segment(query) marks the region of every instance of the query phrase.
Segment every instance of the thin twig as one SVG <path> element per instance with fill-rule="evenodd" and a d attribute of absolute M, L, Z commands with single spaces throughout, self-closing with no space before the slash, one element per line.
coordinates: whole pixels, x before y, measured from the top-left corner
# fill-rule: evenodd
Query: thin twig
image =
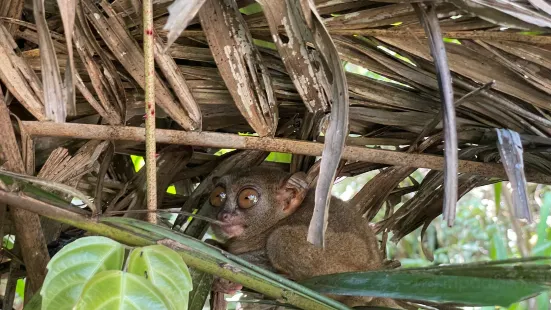
<path fill-rule="evenodd" d="M 152 0 L 143 0 L 143 23 L 144 35 L 143 43 L 144 47 L 145 73 L 145 116 L 146 154 L 145 158 L 146 178 L 146 193 L 147 209 L 153 211 L 157 210 L 156 164 L 155 117 L 155 73 L 154 60 L 153 11 Z M 147 213 L 147 221 L 156 225 L 157 219 L 154 213 Z"/>
<path fill-rule="evenodd" d="M 427 123 L 421 132 L 410 146 L 409 152 L 417 148 L 417 144 L 421 139 L 429 134 L 438 124 L 442 118 L 442 110 L 440 109 L 437 115 L 433 118 L 431 122 Z M 454 103 L 454 107 L 457 109 L 464 101 L 490 88 L 496 82 L 493 80 L 487 83 L 482 86 L 471 91 L 459 99 Z"/>
<path fill-rule="evenodd" d="M 176 130 L 157 129 L 156 134 L 157 143 L 200 146 L 214 148 L 247 149 L 289 153 L 313 156 L 321 156 L 324 145 L 320 143 L 277 138 L 263 138 L 222 133 L 208 132 L 192 132 Z M 64 137 L 78 139 L 119 140 L 145 142 L 145 131 L 142 127 L 97 125 L 66 123 L 61 124 L 50 122 L 22 121 L 22 123 L 30 136 Z M 441 156 L 409 153 L 354 146 L 345 146 L 342 158 L 344 159 L 390 165 L 432 169 L 442 171 L 445 162 Z M 508 178 L 502 165 L 495 163 L 487 163 L 465 160 L 458 160 L 459 172 L 489 177 L 493 177 L 505 180 Z M 551 184 L 551 177 L 530 169 L 526 174 L 528 181 L 543 184 Z"/>
<path fill-rule="evenodd" d="M 216 225 L 224 225 L 224 223 L 215 219 L 208 217 L 188 212 L 183 211 L 179 208 L 173 208 L 169 209 L 146 210 L 134 210 L 112 211 L 106 212 L 102 215 L 108 216 L 124 214 L 133 213 L 168 213 L 179 214 L 192 217 L 197 219 L 206 221 Z"/>
<path fill-rule="evenodd" d="M 115 149 L 114 143 L 110 142 L 108 147 L 106 151 L 105 155 L 100 167 L 96 184 L 96 188 L 94 201 L 99 203 L 101 205 L 103 190 L 103 186 L 105 179 L 106 174 L 109 167 L 113 158 Z M 97 214 L 101 214 L 102 209 L 100 207 Z"/>

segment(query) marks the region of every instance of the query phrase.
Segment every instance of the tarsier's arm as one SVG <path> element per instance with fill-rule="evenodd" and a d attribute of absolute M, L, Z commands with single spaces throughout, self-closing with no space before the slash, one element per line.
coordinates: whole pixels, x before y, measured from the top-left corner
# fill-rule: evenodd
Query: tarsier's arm
<path fill-rule="evenodd" d="M 234 255 L 239 257 L 248 262 L 256 265 L 265 269 L 275 272 L 275 270 L 271 264 L 266 253 L 266 249 L 257 250 Z M 225 250 L 227 250 L 224 244 L 212 239 L 206 239 L 205 242 L 218 248 Z"/>
<path fill-rule="evenodd" d="M 267 270 L 276 273 L 278 272 L 272 265 L 267 255 L 266 251 L 264 249 L 260 250 L 254 251 L 251 252 L 235 255 L 247 261 L 248 262 Z"/>

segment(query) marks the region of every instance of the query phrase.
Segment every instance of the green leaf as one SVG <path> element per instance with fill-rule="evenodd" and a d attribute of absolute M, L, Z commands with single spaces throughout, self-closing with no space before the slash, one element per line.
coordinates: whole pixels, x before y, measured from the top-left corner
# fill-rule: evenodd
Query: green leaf
<path fill-rule="evenodd" d="M 53 257 L 47 265 L 48 273 L 46 277 L 40 293 L 43 298 L 43 305 L 42 309 L 53 309 L 57 310 L 66 309 L 72 309 L 80 295 L 84 286 L 89 279 L 99 272 L 107 270 L 120 270 L 123 264 L 124 252 L 123 246 L 117 242 L 105 237 L 95 236 L 81 238 L 67 245 Z"/>
<path fill-rule="evenodd" d="M 170 185 L 167 189 L 166 191 L 167 193 L 175 195 L 177 193 L 176 191 L 176 187 L 174 185 Z"/>
<path fill-rule="evenodd" d="M 261 47 L 269 49 L 275 50 L 277 49 L 275 44 L 272 42 L 262 40 L 258 39 L 253 39 L 253 43 L 258 46 Z"/>
<path fill-rule="evenodd" d="M 450 38 L 443 38 L 443 41 L 447 43 L 449 43 L 461 45 L 460 41 L 456 39 Z"/>
<path fill-rule="evenodd" d="M 547 292 L 540 294 L 536 299 L 537 309 L 540 310 L 548 310 L 550 305 L 550 297 L 548 292 Z"/>
<path fill-rule="evenodd" d="M 272 152 L 267 156 L 268 157 L 264 160 L 266 161 L 284 163 L 290 163 L 292 159 L 292 154 L 288 153 Z"/>
<path fill-rule="evenodd" d="M 41 309 L 42 301 L 42 296 L 39 294 L 34 294 L 30 301 L 24 306 L 24 310 L 39 310 Z"/>
<path fill-rule="evenodd" d="M 134 166 L 135 172 L 138 172 L 145 164 L 145 162 L 144 157 L 140 156 L 132 155 L 130 155 Z"/>
<path fill-rule="evenodd" d="M 15 236 L 13 235 L 5 235 L 3 238 L 3 247 L 9 249 L 9 250 L 13 249 L 14 245 Z"/>
<path fill-rule="evenodd" d="M 17 295 L 21 298 L 24 299 L 25 284 L 25 280 L 23 279 L 18 279 L 16 285 L 16 291 Z"/>
<path fill-rule="evenodd" d="M 155 287 L 164 293 L 168 300 L 172 303 L 172 307 L 176 309 L 187 309 L 189 292 L 193 288 L 191 276 L 187 266 L 179 254 L 173 250 L 163 245 L 153 245 L 134 249 L 128 259 L 128 272 L 142 277 L 152 282 Z"/>
<path fill-rule="evenodd" d="M 551 242 L 547 241 L 548 242 L 545 242 L 535 246 L 532 250 L 532 254 L 534 255 L 543 256 L 551 256 Z"/>
<path fill-rule="evenodd" d="M 501 205 L 501 201 L 502 185 L 504 183 L 500 182 L 494 184 L 495 205 L 496 210 L 496 214 L 499 214 L 500 209 Z"/>
<path fill-rule="evenodd" d="M 189 296 L 189 305 L 188 310 L 202 310 L 204 306 L 205 302 L 211 291 L 214 278 L 211 274 L 194 269 L 190 269 L 191 277 L 192 275 L 193 289 Z"/>
<path fill-rule="evenodd" d="M 129 273 L 125 273 L 119 270 L 110 270 L 98 273 L 85 285 L 81 295 L 75 308 L 77 310 L 87 310 L 108 309 L 112 310 L 119 309 L 140 309 L 149 310 L 174 309 L 162 292 L 142 277 Z"/>
<path fill-rule="evenodd" d="M 547 219 L 550 213 L 551 207 L 551 192 L 546 192 L 544 196 L 543 202 L 540 211 L 540 219 L 536 229 L 537 231 L 537 241 L 535 247 L 542 246 L 547 240 Z"/>
<path fill-rule="evenodd" d="M 303 285 L 324 293 L 340 295 L 349 295 L 383 297 L 399 299 L 409 299 L 439 302 L 449 302 L 473 305 L 496 305 L 505 306 L 547 290 L 546 286 L 520 281 L 458 276 L 438 275 L 427 273 L 408 273 L 407 269 L 399 272 L 361 272 L 336 274 L 316 277 L 302 282 Z"/>
<path fill-rule="evenodd" d="M 238 10 L 243 14 L 248 15 L 250 15 L 262 12 L 262 8 L 259 3 L 253 3 L 249 5 Z"/>
<path fill-rule="evenodd" d="M 494 260 L 500 260 L 505 259 L 508 257 L 506 248 L 502 238 L 501 238 L 499 229 L 496 229 L 496 230 L 492 237 L 492 240 L 490 252 L 490 258 Z"/>
<path fill-rule="evenodd" d="M 223 155 L 230 152 L 235 151 L 235 149 L 221 149 L 215 153 L 214 154 L 214 155 L 219 156 Z"/>

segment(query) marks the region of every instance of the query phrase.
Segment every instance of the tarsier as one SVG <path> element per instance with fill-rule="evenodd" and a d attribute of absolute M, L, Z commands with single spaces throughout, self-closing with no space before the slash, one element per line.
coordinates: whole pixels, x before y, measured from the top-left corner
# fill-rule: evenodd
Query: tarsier
<path fill-rule="evenodd" d="M 333 197 L 330 204 L 329 219 L 325 237 L 325 248 L 318 248 L 307 241 L 308 226 L 314 209 L 314 190 L 309 190 L 304 173 L 289 174 L 279 170 L 258 167 L 247 170 L 238 171 L 214 180 L 216 186 L 209 196 L 209 201 L 215 211 L 217 219 L 225 224 L 211 226 L 217 237 L 226 240 L 225 249 L 231 253 L 240 256 L 246 260 L 297 281 L 321 275 L 344 272 L 376 270 L 382 268 L 383 262 L 376 237 L 366 221 L 345 202 Z M 330 296 L 350 306 L 386 306 L 398 308 L 392 300 L 367 297 L 339 296 Z M 231 293 L 242 288 L 239 284 L 218 281 L 217 290 L 227 293 Z"/>

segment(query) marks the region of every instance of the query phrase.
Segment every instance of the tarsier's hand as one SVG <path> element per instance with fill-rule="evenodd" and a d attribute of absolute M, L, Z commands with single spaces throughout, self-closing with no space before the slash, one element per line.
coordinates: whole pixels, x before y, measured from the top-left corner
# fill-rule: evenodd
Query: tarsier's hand
<path fill-rule="evenodd" d="M 213 291 L 220 292 L 226 294 L 232 295 L 236 293 L 238 291 L 243 289 L 243 285 L 221 278 L 215 278 L 213 285 Z"/>

